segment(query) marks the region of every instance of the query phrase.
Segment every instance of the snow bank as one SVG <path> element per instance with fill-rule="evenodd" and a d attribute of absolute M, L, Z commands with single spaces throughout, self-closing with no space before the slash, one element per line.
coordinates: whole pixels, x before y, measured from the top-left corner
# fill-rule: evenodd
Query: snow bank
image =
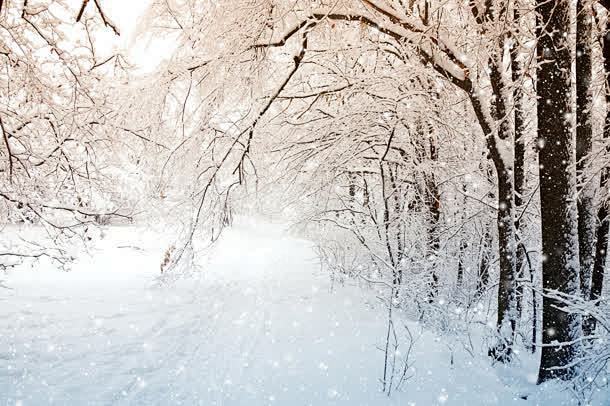
<path fill-rule="evenodd" d="M 159 264 L 169 241 L 161 235 L 133 227 L 108 228 L 93 250 L 74 264 L 70 273 L 48 269 L 16 269 L 1 277 L 6 288 L 0 288 L 0 404 L 41 405 L 177 404 L 192 405 L 487 405 L 568 404 L 571 396 L 565 391 L 537 389 L 526 379 L 535 372 L 535 364 L 525 364 L 518 370 L 499 371 L 489 366 L 489 360 L 480 354 L 469 355 L 412 322 L 407 323 L 417 340 L 411 356 L 414 376 L 390 398 L 380 392 L 384 354 L 376 348 L 384 343 L 385 313 L 373 293 L 354 286 L 341 286 L 331 291 L 328 276 L 323 273 L 308 242 L 287 235 L 282 226 L 250 221 L 228 230 L 204 261 L 202 273 L 170 284 L 158 284 Z M 520 397 L 531 392 L 528 401 Z"/>

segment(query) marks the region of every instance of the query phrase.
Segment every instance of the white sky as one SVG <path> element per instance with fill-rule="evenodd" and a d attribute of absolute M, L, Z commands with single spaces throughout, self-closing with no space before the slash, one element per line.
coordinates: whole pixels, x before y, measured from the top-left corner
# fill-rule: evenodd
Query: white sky
<path fill-rule="evenodd" d="M 139 72 L 144 73 L 152 71 L 163 59 L 167 58 L 175 46 L 173 40 L 160 38 L 152 38 L 148 36 L 136 36 L 136 29 L 141 18 L 152 0 L 103 0 L 101 4 L 105 12 L 118 27 L 121 34 L 118 38 L 110 29 L 106 29 L 98 38 L 96 44 L 98 53 L 102 55 L 108 55 L 119 50 L 125 50 L 130 62 L 136 64 Z M 95 5 L 91 1 L 87 8 L 87 13 L 95 12 Z"/>

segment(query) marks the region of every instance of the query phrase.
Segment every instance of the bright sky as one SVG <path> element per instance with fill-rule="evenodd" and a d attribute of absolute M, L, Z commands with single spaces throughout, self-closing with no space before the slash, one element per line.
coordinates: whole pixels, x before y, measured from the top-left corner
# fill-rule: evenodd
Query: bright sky
<path fill-rule="evenodd" d="M 160 38 L 150 38 L 150 36 L 136 36 L 136 29 L 151 0 L 105 0 L 101 3 L 105 12 L 118 27 L 121 34 L 118 38 L 109 28 L 98 38 L 97 49 L 101 55 L 108 55 L 121 49 L 125 50 L 131 62 L 137 65 L 139 71 L 143 73 L 150 72 L 164 59 L 170 54 L 175 45 L 172 40 Z M 88 14 L 94 12 L 94 5 L 91 1 L 87 9 Z"/>

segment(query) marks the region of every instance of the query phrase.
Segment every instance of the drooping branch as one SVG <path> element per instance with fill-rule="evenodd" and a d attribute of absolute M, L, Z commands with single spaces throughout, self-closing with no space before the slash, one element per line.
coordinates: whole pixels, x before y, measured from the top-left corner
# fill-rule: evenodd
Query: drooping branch
<path fill-rule="evenodd" d="M 426 36 L 432 43 L 445 53 L 450 60 L 461 68 L 467 71 L 467 64 L 459 57 L 459 52 L 453 44 L 445 38 L 439 27 L 435 28 L 436 35 L 430 35 L 430 28 L 425 21 L 422 23 L 393 8 L 389 8 L 381 4 L 376 0 L 361 0 L 367 5 L 386 17 L 394 24 L 398 25 L 411 32 L 416 32 Z"/>
<path fill-rule="evenodd" d="M 94 2 L 102 20 L 105 26 L 111 28 L 117 36 L 120 36 L 120 33 L 117 27 L 106 15 L 102 9 L 99 0 L 94 0 Z"/>
<path fill-rule="evenodd" d="M 120 36 L 120 33 L 115 23 L 110 20 L 105 13 L 102 8 L 99 0 L 94 0 L 94 3 L 103 22 L 105 26 L 111 28 L 115 34 L 115 35 Z M 84 12 L 90 0 L 83 0 L 80 8 L 76 18 L 76 22 L 80 22 L 84 14 Z M 1 2 L 0 5 L 1 7 Z"/>
<path fill-rule="evenodd" d="M 86 211 L 77 207 L 64 206 L 44 204 L 38 204 L 39 207 L 50 210 L 68 212 L 86 217 L 90 217 L 107 216 L 121 218 L 128 220 L 132 220 L 131 216 L 119 213 L 118 211 L 106 212 L 92 212 Z M 44 218 L 40 212 L 35 208 L 33 203 L 23 201 L 10 196 L 6 193 L 0 192 L 0 198 L 12 203 L 28 208 L 34 212 L 39 217 L 44 220 Z M 61 226 L 56 228 L 62 228 Z"/>
<path fill-rule="evenodd" d="M 467 64 L 458 56 L 454 46 L 446 40 L 433 35 L 428 31 L 427 27 L 401 20 L 389 13 L 383 13 L 390 19 L 391 23 L 380 22 L 356 10 L 350 10 L 341 12 L 319 10 L 312 13 L 291 27 L 278 38 L 267 43 L 259 43 L 252 46 L 253 49 L 283 46 L 293 36 L 307 25 L 313 27 L 326 20 L 358 22 L 374 29 L 390 37 L 399 42 L 409 43 L 417 47 L 419 55 L 424 63 L 429 63 L 437 72 L 468 93 L 472 91 L 473 85 L 469 77 L 470 70 Z"/>
<path fill-rule="evenodd" d="M 254 132 L 258 123 L 277 99 L 288 84 L 301 65 L 307 49 L 307 34 L 315 24 L 311 23 L 312 24 L 307 24 L 303 36 L 301 48 L 298 54 L 293 57 L 294 66 L 277 89 L 275 93 L 269 98 L 267 102 L 260 111 L 250 127 L 248 131 L 248 136 L 243 154 L 240 159 L 239 163 L 234 172 L 234 173 L 241 169 L 244 161 L 249 151 Z"/>

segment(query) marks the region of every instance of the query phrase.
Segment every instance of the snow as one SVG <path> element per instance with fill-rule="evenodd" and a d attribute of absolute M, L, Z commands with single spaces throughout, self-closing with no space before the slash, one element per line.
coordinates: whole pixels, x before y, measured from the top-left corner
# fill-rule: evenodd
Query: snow
<path fill-rule="evenodd" d="M 244 221 L 229 230 L 206 256 L 200 273 L 169 283 L 159 283 L 159 264 L 170 241 L 165 235 L 137 227 L 108 227 L 88 255 L 82 256 L 68 272 L 39 267 L 12 270 L 1 276 L 0 299 L 0 404 L 15 405 L 169 405 L 376 405 L 569 404 L 570 394 L 552 387 L 534 387 L 536 362 L 526 360 L 517 368 L 495 369 L 482 353 L 472 356 L 447 339 L 422 329 L 416 322 L 407 322 L 417 341 L 410 356 L 415 375 L 389 397 L 380 392 L 384 355 L 376 347 L 382 347 L 387 315 L 374 293 L 352 283 L 331 286 L 330 278 L 321 270 L 310 243 L 287 234 L 282 226 L 258 221 Z M 520 399 L 523 394 L 530 394 L 529 400 Z"/>

